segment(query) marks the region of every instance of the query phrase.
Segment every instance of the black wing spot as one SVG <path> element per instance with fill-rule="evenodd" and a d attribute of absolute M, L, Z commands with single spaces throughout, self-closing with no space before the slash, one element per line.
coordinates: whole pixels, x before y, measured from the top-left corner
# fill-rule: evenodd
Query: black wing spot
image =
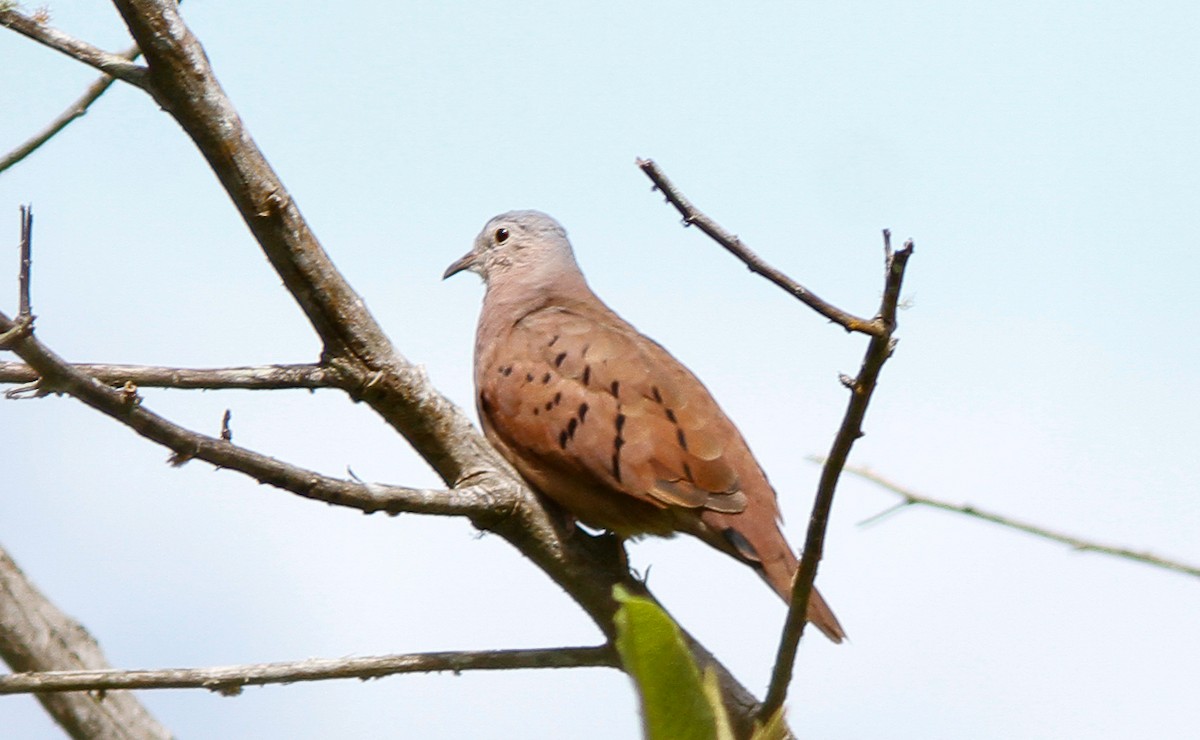
<path fill-rule="evenodd" d="M 591 373 L 590 365 L 587 366 L 585 366 L 582 377 L 582 381 L 585 386 L 589 386 Z"/>
<path fill-rule="evenodd" d="M 652 386 L 652 394 L 653 398 L 656 402 L 661 404 L 663 400 L 660 390 L 657 386 Z"/>
<path fill-rule="evenodd" d="M 687 446 L 686 437 L 684 432 L 682 428 L 677 428 L 677 440 L 681 448 L 685 451 L 687 450 Z"/>
<path fill-rule="evenodd" d="M 526 376 L 526 382 L 531 382 L 535 379 L 532 373 L 527 373 Z"/>
<path fill-rule="evenodd" d="M 568 422 L 567 428 L 566 432 L 568 439 L 572 439 L 579 423 L 575 417 L 572 417 Z"/>
<path fill-rule="evenodd" d="M 757 567 L 761 568 L 761 559 L 756 550 L 746 537 L 732 528 L 723 531 L 722 534 L 730 544 L 734 547 L 738 554 L 744 559 Z"/>
<path fill-rule="evenodd" d="M 555 335 L 550 341 L 547 346 L 553 346 L 558 340 L 560 338 L 559 335 Z"/>
<path fill-rule="evenodd" d="M 578 410 L 578 415 L 580 424 L 582 424 L 585 420 L 589 407 L 587 403 L 581 403 Z"/>
<path fill-rule="evenodd" d="M 552 402 L 554 406 L 560 405 L 562 398 L 562 392 L 557 392 L 554 397 Z"/>
<path fill-rule="evenodd" d="M 686 481 L 694 483 L 694 479 L 689 464 L 685 461 L 683 464 L 683 469 Z"/>
<path fill-rule="evenodd" d="M 569 436 L 567 430 L 562 430 L 559 435 L 558 440 L 560 448 L 565 450 Z"/>
<path fill-rule="evenodd" d="M 551 378 L 551 373 L 547 372 L 543 375 L 541 380 L 542 384 L 548 384 Z"/>
<path fill-rule="evenodd" d="M 511 365 L 500 368 L 499 373 L 506 377 L 511 375 L 513 371 L 513 367 Z"/>
<path fill-rule="evenodd" d="M 560 352 L 555 358 L 554 363 L 556 367 L 560 367 L 567 356 L 567 352 Z"/>
<path fill-rule="evenodd" d="M 672 409 L 669 408 L 665 410 L 667 420 L 668 419 L 671 422 L 676 424 L 678 423 L 675 415 Z"/>
<path fill-rule="evenodd" d="M 614 398 L 619 398 L 620 383 L 617 379 L 611 382 L 610 391 Z"/>
<path fill-rule="evenodd" d="M 553 401 L 549 401 L 544 404 L 544 408 L 547 412 L 548 411 L 552 410 L 553 406 L 554 406 Z"/>
<path fill-rule="evenodd" d="M 618 413 L 616 420 L 616 433 L 613 442 L 612 467 L 614 479 L 621 482 L 620 457 L 620 452 L 626 441 L 621 436 L 622 429 L 626 418 L 624 414 Z"/>

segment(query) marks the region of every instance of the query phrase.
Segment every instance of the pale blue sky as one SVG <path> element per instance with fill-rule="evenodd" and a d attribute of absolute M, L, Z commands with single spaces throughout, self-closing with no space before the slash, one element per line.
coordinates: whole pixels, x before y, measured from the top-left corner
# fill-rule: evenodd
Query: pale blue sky
<path fill-rule="evenodd" d="M 885 373 L 854 460 L 914 488 L 1089 536 L 1200 563 L 1200 404 L 1193 267 L 1200 199 L 1200 8 L 1193 3 L 641 3 L 229 3 L 189 0 L 184 12 L 250 129 L 329 251 L 403 352 L 458 404 L 471 406 L 470 356 L 481 288 L 473 278 L 438 279 L 492 214 L 536 207 L 562 220 L 596 292 L 700 374 L 744 432 L 779 491 L 792 542 L 799 546 L 818 472 L 803 456 L 826 451 L 846 401 L 836 374 L 855 371 L 864 346 L 752 275 L 695 230 L 684 230 L 632 162 L 652 156 L 698 205 L 816 293 L 861 314 L 873 311 L 881 281 L 880 228 L 917 239 L 897 352 Z M 172 470 L 164 452 L 68 399 L 0 403 L 0 541 L 45 591 L 95 633 L 117 667 L 168 667 L 430 650 L 594 643 L 599 634 L 558 590 L 502 542 L 455 520 L 367 517 L 297 499 L 198 463 Z M 948 515 L 913 510 L 866 529 L 855 524 L 893 502 L 872 486 L 847 479 L 836 503 L 820 584 L 852 637 L 849 646 L 805 643 L 791 711 L 795 728 L 814 738 L 1190 738 L 1200 722 L 1195 695 L 1200 594 L 1188 578 L 1066 549 Z M 119 86 L 45 150 L 0 178 L 0 232 L 15 244 L 19 203 L 36 206 L 35 307 L 41 339 L 71 360 L 210 366 L 314 360 L 319 345 L 188 139 L 143 93 Z M 179 691 L 144 694 L 148 706 L 181 737 L 634 737 L 638 724 L 632 692 L 622 673 L 594 671 L 418 677 L 254 689 L 235 699 Z M 230 407 L 237 442 L 328 473 L 405 484 L 436 484 L 429 469 L 368 411 L 335 394 L 145 392 L 149 407 L 211 433 Z M 756 692 L 765 686 L 783 607 L 747 569 L 687 539 L 638 543 L 631 555 L 665 603 Z M 0 149 L 15 145 L 59 112 L 95 75 L 82 66 L 6 31 L 0 34 Z M 104 2 L 53 4 L 54 25 L 114 51 L 129 43 L 116 12 Z M 0 728 L 22 738 L 58 736 L 31 698 L 0 698 Z M 15 250 L 0 267 L 0 302 L 15 307 Z"/>

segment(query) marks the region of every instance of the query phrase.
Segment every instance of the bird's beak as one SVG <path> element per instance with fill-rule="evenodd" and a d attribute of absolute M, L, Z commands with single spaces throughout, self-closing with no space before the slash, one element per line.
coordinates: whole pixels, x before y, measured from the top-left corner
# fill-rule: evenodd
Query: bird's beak
<path fill-rule="evenodd" d="M 478 256 L 474 250 L 472 250 L 451 264 L 446 270 L 443 275 L 444 280 L 464 270 L 469 269 L 474 266 Z"/>

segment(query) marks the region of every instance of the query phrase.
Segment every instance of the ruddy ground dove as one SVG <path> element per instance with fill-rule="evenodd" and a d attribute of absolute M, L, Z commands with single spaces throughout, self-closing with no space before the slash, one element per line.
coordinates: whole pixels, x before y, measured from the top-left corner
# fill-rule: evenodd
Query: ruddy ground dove
<path fill-rule="evenodd" d="M 538 211 L 515 211 L 492 218 L 476 239 L 472 250 L 447 268 L 445 278 L 467 269 L 481 275 L 487 285 L 474 348 L 478 412 L 487 438 L 535 489 L 580 521 L 624 537 L 689 533 L 754 568 L 786 602 L 789 598 L 798 560 L 781 532 L 776 494 L 739 432 L 698 379 L 661 346 L 638 332 L 593 294 L 578 267 L 564 229 L 553 219 Z M 844 631 L 822 597 L 813 590 L 806 617 L 834 642 L 842 642 Z"/>

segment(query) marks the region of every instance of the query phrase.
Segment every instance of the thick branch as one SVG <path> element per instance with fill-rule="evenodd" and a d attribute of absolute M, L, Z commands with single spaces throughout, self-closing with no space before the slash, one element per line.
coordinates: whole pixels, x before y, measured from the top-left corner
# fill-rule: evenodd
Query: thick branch
<path fill-rule="evenodd" d="M 116 79 L 106 74 L 92 82 L 81 96 L 41 131 L 36 134 L 0 159 L 0 174 L 28 156 L 64 129 L 71 123 L 86 114 L 91 105 L 109 89 Z M 140 50 L 134 46 L 119 54 L 123 58 L 133 62 L 140 54 Z"/>
<path fill-rule="evenodd" d="M 1067 545 L 1075 550 L 1105 554 L 1181 573 L 1200 578 L 1200 567 L 1161 557 L 1145 551 L 1139 551 L 1117 546 L 1101 544 L 1093 541 L 1058 532 L 1024 521 L 982 510 L 974 506 L 965 504 L 960 505 L 921 495 L 888 480 L 864 467 L 847 466 L 845 470 L 880 486 L 900 496 L 903 500 L 899 505 L 869 519 L 864 524 L 876 521 L 881 517 L 895 512 L 901 507 L 919 505 L 964 515 L 1003 526 Z M 811 457 L 814 462 L 823 462 L 825 458 Z"/>
<path fill-rule="evenodd" d="M 302 661 L 189 669 L 63 671 L 17 674 L 0 677 L 0 695 L 26 693 L 95 691 L 99 690 L 204 688 L 227 695 L 238 694 L 244 686 L 351 678 L 368 679 L 406 673 L 427 673 L 449 671 L 532 669 L 581 667 L 617 667 L 619 663 L 609 646 L 424 653 L 341 659 L 311 659 Z"/>
<path fill-rule="evenodd" d="M 34 586 L 4 550 L 0 548 L 0 657 L 15 671 L 57 671 L 81 669 L 106 669 L 108 664 L 96 641 L 80 624 L 59 610 Z M 123 690 L 102 694 L 37 694 L 36 698 L 65 732 L 76 738 L 170 738 L 170 733 L 147 712 L 132 694 Z"/>
<path fill-rule="evenodd" d="M 842 326 L 848 331 L 855 331 L 879 337 L 885 332 L 885 326 L 878 318 L 871 320 L 862 319 L 826 302 L 782 272 L 771 266 L 749 248 L 736 236 L 731 234 L 710 218 L 698 210 L 667 178 L 653 161 L 648 159 L 638 159 L 637 164 L 671 205 L 681 214 L 685 225 L 695 225 L 720 245 L 747 265 L 751 271 L 764 277 L 833 322 Z"/>
<path fill-rule="evenodd" d="M 898 253 L 891 250 L 889 232 L 884 231 L 886 272 L 884 293 L 876 320 L 885 327 L 884 334 L 871 337 L 859 374 L 850 385 L 851 395 L 846 412 L 823 469 L 811 515 L 800 565 L 793 587 L 792 602 L 785 624 L 767 696 L 760 711 L 760 718 L 768 718 L 784 703 L 794 670 L 794 663 L 799 641 L 804 631 L 807 606 L 823 552 L 824 539 L 837 483 L 855 441 L 863 435 L 862 424 L 873 392 L 884 363 L 890 357 L 895 345 L 892 335 L 896 327 L 895 316 L 906 265 L 914 249 L 911 240 Z"/>
<path fill-rule="evenodd" d="M 133 365 L 76 363 L 72 366 L 82 373 L 106 384 L 116 386 L 131 382 L 139 387 L 216 390 L 221 389 L 272 390 L 283 389 L 314 389 L 335 387 L 337 374 L 320 365 L 306 364 L 273 365 L 220 368 L 182 368 Z M 27 364 L 18 362 L 0 362 L 0 383 L 33 383 L 40 378 L 39 374 Z"/>
<path fill-rule="evenodd" d="M 133 63 L 130 58 L 120 54 L 112 54 L 70 36 L 14 9 L 0 9 L 0 25 L 8 27 L 46 46 L 91 66 L 112 77 L 117 78 L 143 89 L 147 87 L 146 68 Z"/>

